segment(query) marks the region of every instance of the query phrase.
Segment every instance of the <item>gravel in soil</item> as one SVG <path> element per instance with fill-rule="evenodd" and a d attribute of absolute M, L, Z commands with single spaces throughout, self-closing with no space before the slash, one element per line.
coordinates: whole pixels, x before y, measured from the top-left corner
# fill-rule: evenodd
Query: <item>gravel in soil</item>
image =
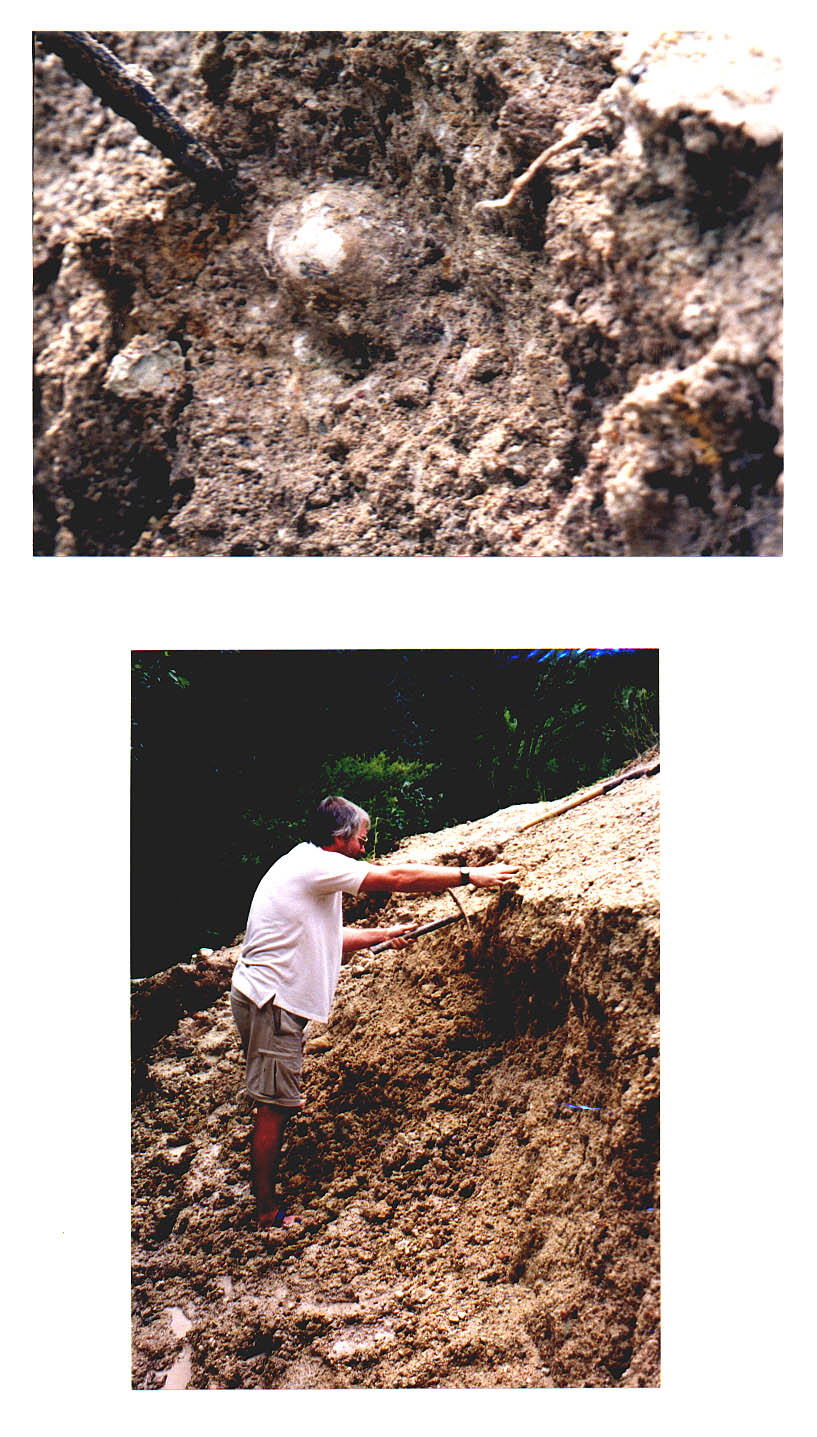
<path fill-rule="evenodd" d="M 232 556 L 511 556 L 779 554 L 782 516 L 782 193 L 779 59 L 739 38 L 680 32 L 302 33 L 102 32 L 122 61 L 149 68 L 158 96 L 236 171 L 245 199 L 236 215 L 205 207 L 188 181 L 51 56 L 35 52 L 35 550 L 39 555 Z M 479 203 L 501 196 L 542 150 L 575 131 L 579 138 L 539 171 L 508 209 L 485 211 Z M 164 368 L 166 384 L 143 382 L 151 369 Z"/>
<path fill-rule="evenodd" d="M 309 1025 L 305 1072 L 306 1108 L 292 1121 L 280 1177 L 288 1204 L 302 1222 L 262 1238 L 255 1232 L 248 1166 L 249 1109 L 226 989 L 237 948 L 184 966 L 201 980 L 184 988 L 177 969 L 134 984 L 134 1004 L 167 988 L 166 1027 L 139 1064 L 133 1118 L 133 1383 L 136 1388 L 490 1388 L 655 1386 L 659 1383 L 658 1012 L 659 778 L 655 775 L 635 780 L 520 835 L 521 824 L 547 810 L 527 804 L 400 846 L 403 857 L 473 863 L 496 851 L 523 870 L 515 890 L 466 894 L 469 919 L 421 939 L 401 953 L 358 954 L 344 967 L 330 1022 Z M 453 906 L 442 896 L 386 899 L 368 909 L 387 921 L 445 916 Z M 351 905 L 346 921 L 366 920 L 366 902 Z M 179 992 L 197 994 L 179 1017 Z M 204 990 L 205 969 L 218 996 Z"/>

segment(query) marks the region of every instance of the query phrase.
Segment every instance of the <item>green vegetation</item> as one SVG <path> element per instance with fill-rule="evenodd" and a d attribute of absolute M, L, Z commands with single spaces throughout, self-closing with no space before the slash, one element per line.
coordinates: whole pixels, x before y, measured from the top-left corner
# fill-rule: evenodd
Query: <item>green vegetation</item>
<path fill-rule="evenodd" d="M 615 771 L 656 741 L 658 732 L 658 657 L 656 651 L 314 650 L 145 652 L 133 654 L 132 913 L 133 974 L 138 977 L 187 958 L 199 945 L 220 946 L 242 930 L 255 884 L 272 861 L 303 837 L 306 814 L 327 793 L 344 793 L 372 814 L 372 852 L 383 855 L 402 837 L 475 818 L 512 804 L 558 798 Z"/>

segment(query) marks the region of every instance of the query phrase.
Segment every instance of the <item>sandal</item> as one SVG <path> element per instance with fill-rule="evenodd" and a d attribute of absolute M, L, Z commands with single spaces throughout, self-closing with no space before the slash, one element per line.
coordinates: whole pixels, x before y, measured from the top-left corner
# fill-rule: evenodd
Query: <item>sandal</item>
<path fill-rule="evenodd" d="M 279 1207 L 270 1218 L 263 1222 L 258 1222 L 258 1230 L 262 1232 L 268 1228 L 279 1228 L 300 1225 L 301 1219 L 297 1217 L 287 1214 L 284 1208 Z"/>

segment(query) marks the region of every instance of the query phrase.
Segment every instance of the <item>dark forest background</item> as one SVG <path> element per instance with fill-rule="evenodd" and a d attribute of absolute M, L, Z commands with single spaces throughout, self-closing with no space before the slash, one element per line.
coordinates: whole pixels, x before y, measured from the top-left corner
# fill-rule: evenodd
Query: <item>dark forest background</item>
<path fill-rule="evenodd" d="M 132 656 L 132 973 L 136 978 L 188 959 L 199 946 L 220 947 L 242 931 L 255 886 L 270 863 L 303 837 L 304 817 L 326 793 L 344 793 L 372 813 L 369 856 L 387 853 L 399 839 L 488 814 L 515 803 L 556 799 L 613 772 L 658 741 L 658 654 L 656 650 L 519 651 L 463 650 L 194 651 L 135 652 Z"/>

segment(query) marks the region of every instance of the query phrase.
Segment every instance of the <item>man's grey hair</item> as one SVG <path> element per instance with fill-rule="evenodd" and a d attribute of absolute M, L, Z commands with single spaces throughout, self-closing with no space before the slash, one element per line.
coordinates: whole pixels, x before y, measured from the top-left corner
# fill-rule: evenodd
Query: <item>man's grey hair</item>
<path fill-rule="evenodd" d="M 369 814 L 357 805 L 341 796 L 332 796 L 324 799 L 319 805 L 313 819 L 311 839 L 318 846 L 327 846 L 337 838 L 345 840 L 356 834 L 364 823 L 370 823 Z"/>

